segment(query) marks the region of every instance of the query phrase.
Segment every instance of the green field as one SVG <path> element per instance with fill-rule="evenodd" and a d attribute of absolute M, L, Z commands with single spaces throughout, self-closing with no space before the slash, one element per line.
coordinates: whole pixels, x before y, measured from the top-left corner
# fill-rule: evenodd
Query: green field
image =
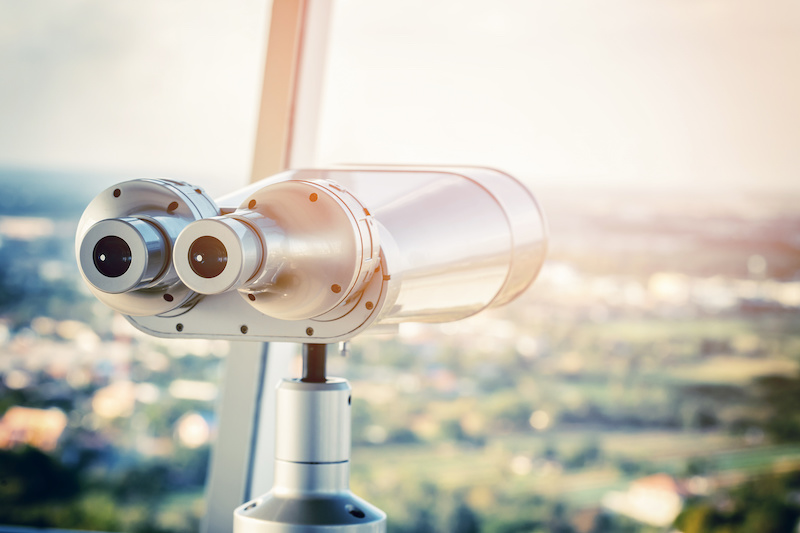
<path fill-rule="evenodd" d="M 490 513 L 497 501 L 505 499 L 524 499 L 534 495 L 562 501 L 576 508 L 599 507 L 602 497 L 609 491 L 624 490 L 634 478 L 661 471 L 681 477 L 688 460 L 702 458 L 709 467 L 708 476 L 726 484 L 728 479 L 740 480 L 770 472 L 800 468 L 800 445 L 747 447 L 742 440 L 723 433 L 628 432 L 596 434 L 592 432 L 568 430 L 549 434 L 511 435 L 495 438 L 482 448 L 459 447 L 452 445 L 375 446 L 354 448 L 352 460 L 352 483 L 355 491 L 367 495 L 374 504 L 394 508 L 397 498 L 418 492 L 420 486 L 432 485 L 445 492 L 460 492 L 477 496 L 470 500 L 480 512 Z M 568 455 L 587 442 L 597 442 L 603 458 L 589 467 L 572 471 L 543 463 L 537 467 L 537 463 L 547 447 L 557 443 L 559 453 Z M 646 466 L 641 474 L 629 476 L 614 466 L 615 457 L 640 462 Z M 511 471 L 511 460 L 518 455 L 528 456 L 534 465 L 531 471 L 522 475 Z"/>

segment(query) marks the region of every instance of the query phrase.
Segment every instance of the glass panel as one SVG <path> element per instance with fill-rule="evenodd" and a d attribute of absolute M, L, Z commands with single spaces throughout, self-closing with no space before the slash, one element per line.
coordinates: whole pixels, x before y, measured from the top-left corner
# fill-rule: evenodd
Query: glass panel
<path fill-rule="evenodd" d="M 216 437 L 215 403 L 220 389 L 219 376 L 230 346 L 222 341 L 165 342 L 139 333 L 92 296 L 79 278 L 73 247 L 77 219 L 92 197 L 117 181 L 143 176 L 182 179 L 205 187 L 213 197 L 248 181 L 268 1 L 230 3 L 147 0 L 133 3 L 56 0 L 36 2 L 0 1 L 0 217 L 0 524 L 105 531 L 197 531 L 204 507 L 203 495 L 210 441 Z"/>
<path fill-rule="evenodd" d="M 550 220 L 550 259 L 532 288 L 513 304 L 464 321 L 439 325 L 401 324 L 399 335 L 386 341 L 366 336 L 354 340 L 349 360 L 333 362 L 331 372 L 353 381 L 353 490 L 388 512 L 390 527 L 398 531 L 615 531 L 742 531 L 772 527 L 788 531 L 797 527 L 798 512 L 791 500 L 798 487 L 795 472 L 800 454 L 797 405 L 800 316 L 798 174 L 800 167 L 800 8 L 796 2 L 682 1 L 454 2 L 341 0 L 335 5 L 317 163 L 483 164 L 507 171 L 530 186 Z M 781 524 L 766 527 L 767 515 Z"/>

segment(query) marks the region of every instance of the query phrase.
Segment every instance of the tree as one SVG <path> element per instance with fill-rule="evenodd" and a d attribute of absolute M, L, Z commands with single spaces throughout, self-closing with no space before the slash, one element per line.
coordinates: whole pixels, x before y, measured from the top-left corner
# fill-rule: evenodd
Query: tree
<path fill-rule="evenodd" d="M 463 500 L 459 499 L 452 514 L 448 531 L 455 533 L 479 533 L 480 529 L 480 521 L 477 515 Z"/>
<path fill-rule="evenodd" d="M 788 496 L 800 490 L 800 473 L 792 473 L 787 475 L 758 478 L 733 489 L 721 495 L 715 495 L 713 499 L 703 499 L 690 501 L 676 520 L 675 527 L 684 533 L 783 533 L 795 530 L 800 519 L 800 507 Z"/>
<path fill-rule="evenodd" d="M 775 440 L 781 442 L 795 442 L 800 441 L 800 404 L 796 401 L 800 394 L 800 376 L 789 377 L 785 376 L 767 376 L 757 380 L 755 386 L 760 402 L 768 409 L 768 414 L 764 424 L 764 431 Z"/>

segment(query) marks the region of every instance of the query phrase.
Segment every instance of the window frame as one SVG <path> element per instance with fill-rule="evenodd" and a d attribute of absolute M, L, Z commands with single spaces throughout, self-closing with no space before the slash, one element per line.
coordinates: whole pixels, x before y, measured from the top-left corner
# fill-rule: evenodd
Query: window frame
<path fill-rule="evenodd" d="M 334 0 L 273 0 L 268 28 L 267 43 L 257 129 L 254 144 L 251 183 L 290 168 L 310 167 L 314 162 L 329 31 Z M 206 512 L 201 531 L 209 533 L 232 533 L 234 509 L 243 503 L 268 491 L 273 483 L 275 424 L 275 389 L 279 381 L 288 374 L 290 361 L 299 349 L 298 345 L 281 343 L 234 342 L 228 355 L 222 380 L 222 393 L 217 409 L 218 430 L 212 453 L 206 491 Z"/>

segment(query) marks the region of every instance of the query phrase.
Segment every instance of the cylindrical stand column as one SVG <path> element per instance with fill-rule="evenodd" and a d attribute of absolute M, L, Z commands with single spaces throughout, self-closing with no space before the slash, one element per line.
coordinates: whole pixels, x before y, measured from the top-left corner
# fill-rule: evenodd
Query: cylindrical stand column
<path fill-rule="evenodd" d="M 349 468 L 351 417 L 350 408 L 351 388 L 345 379 L 329 378 L 321 383 L 299 380 L 284 380 L 277 390 L 275 484 L 269 493 L 236 509 L 234 513 L 234 533 L 270 533 L 331 532 L 384 533 L 386 529 L 386 515 L 379 509 L 353 494 L 349 489 Z"/>

